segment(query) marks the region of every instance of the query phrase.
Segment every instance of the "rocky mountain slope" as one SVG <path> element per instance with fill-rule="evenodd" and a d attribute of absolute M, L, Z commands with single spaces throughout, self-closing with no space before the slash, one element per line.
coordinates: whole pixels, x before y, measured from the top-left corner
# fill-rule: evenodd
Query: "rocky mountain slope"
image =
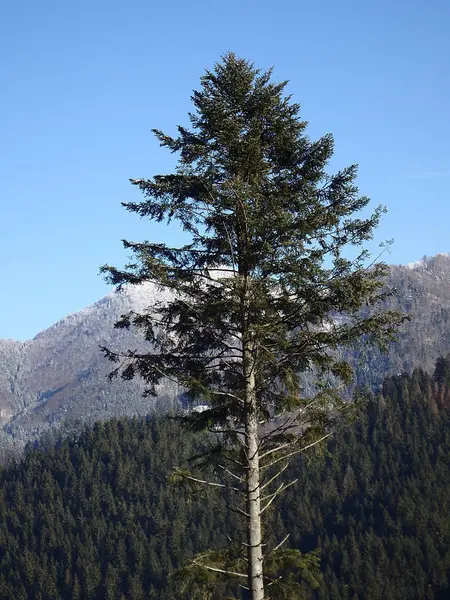
<path fill-rule="evenodd" d="M 176 398 L 178 391 L 170 384 L 162 385 L 158 399 L 142 397 L 143 384 L 137 380 L 126 382 L 116 379 L 112 385 L 107 378 L 111 365 L 99 350 L 100 345 L 121 349 L 145 348 L 145 342 L 131 332 L 114 329 L 113 325 L 122 314 L 132 309 L 140 311 L 161 299 L 161 293 L 151 283 L 110 294 L 95 304 L 62 320 L 25 343 L 0 339 L 0 447 L 10 447 L 12 443 L 20 447 L 23 443 L 64 422 L 94 420 L 117 416 L 148 413 L 158 405 L 166 406 Z M 431 370 L 437 357 L 450 352 L 450 255 L 440 254 L 405 266 L 393 266 L 388 284 L 398 288 L 398 297 L 390 301 L 392 306 L 401 308 L 412 316 L 411 322 L 404 326 L 397 341 L 385 356 L 374 350 L 359 357 L 358 374 L 360 382 L 378 383 L 386 374 L 409 371 L 419 364 Z"/>
<path fill-rule="evenodd" d="M 388 285 L 396 288 L 399 294 L 388 303 L 391 307 L 400 309 L 411 316 L 411 320 L 400 331 L 396 342 L 391 345 L 387 354 L 382 354 L 376 349 L 362 356 L 362 361 L 357 367 L 359 381 L 373 385 L 381 383 L 384 377 L 389 374 L 406 372 L 410 373 L 417 365 L 429 372 L 433 370 L 437 358 L 450 353 L 450 254 L 439 254 L 434 257 L 425 257 L 417 262 L 402 266 L 392 266 Z"/>
<path fill-rule="evenodd" d="M 0 447 L 14 443 L 20 447 L 26 441 L 36 437 L 46 430 L 63 422 L 90 421 L 116 416 L 151 413 L 160 401 L 166 405 L 177 393 L 172 384 L 161 385 L 159 399 L 142 396 L 143 384 L 137 380 L 127 382 L 117 379 L 110 383 L 107 376 L 114 366 L 104 358 L 99 346 L 123 349 L 134 348 L 144 349 L 146 345 L 144 341 L 130 332 L 114 329 L 114 324 L 120 316 L 132 309 L 141 311 L 163 297 L 150 283 L 139 287 L 131 287 L 120 292 L 113 292 L 95 304 L 77 313 L 70 315 L 25 343 L 0 339 Z"/>

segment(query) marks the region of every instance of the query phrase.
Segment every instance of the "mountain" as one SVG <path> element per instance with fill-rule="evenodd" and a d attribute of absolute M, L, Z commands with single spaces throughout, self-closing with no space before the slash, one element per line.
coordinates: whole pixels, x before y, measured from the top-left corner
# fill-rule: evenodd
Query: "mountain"
<path fill-rule="evenodd" d="M 0 448 L 15 444 L 19 449 L 25 442 L 62 423 L 80 420 L 89 422 L 114 416 L 127 416 L 150 413 L 157 405 L 166 406 L 176 398 L 178 391 L 170 382 L 162 385 L 157 399 L 142 397 L 143 385 L 139 380 L 109 382 L 107 376 L 113 367 L 100 352 L 99 345 L 126 350 L 130 348 L 144 350 L 147 346 L 141 338 L 128 331 L 114 329 L 114 324 L 122 314 L 132 310 L 140 311 L 155 304 L 156 299 L 164 299 L 164 293 L 148 283 L 138 287 L 129 287 L 120 292 L 113 292 L 95 304 L 77 313 L 70 315 L 25 343 L 0 339 Z M 437 357 L 450 352 L 450 255 L 440 254 L 405 266 L 392 266 L 387 286 L 398 288 L 398 296 L 390 301 L 390 306 L 402 309 L 411 315 L 412 321 L 404 326 L 396 343 L 392 344 L 386 356 L 375 350 L 360 355 L 357 365 L 359 383 L 379 384 L 387 374 L 412 371 L 415 366 L 420 364 L 427 370 L 431 370 Z"/>
<path fill-rule="evenodd" d="M 125 330 L 114 329 L 114 324 L 121 315 L 133 309 L 141 311 L 164 298 L 165 293 L 158 290 L 151 283 L 138 287 L 130 287 L 120 292 L 113 292 L 95 304 L 77 313 L 68 316 L 39 334 L 32 340 L 24 342 L 0 340 L 0 426 L 2 430 L 0 446 L 13 441 L 20 447 L 28 439 L 36 437 L 47 429 L 66 421 L 73 422 L 78 420 L 90 422 L 108 417 L 150 413 L 161 402 L 168 402 L 177 395 L 174 385 L 169 383 L 160 386 L 158 399 L 142 396 L 144 386 L 140 380 L 124 381 L 119 378 L 111 384 L 107 377 L 113 366 L 103 355 L 99 347 L 104 345 L 125 350 L 129 348 L 144 350 L 148 345 L 140 338 Z"/>
<path fill-rule="evenodd" d="M 437 358 L 450 352 L 450 254 L 441 253 L 433 257 L 425 257 L 421 260 L 401 266 L 391 266 L 387 286 L 396 288 L 398 294 L 388 302 L 389 308 L 400 309 L 410 316 L 411 320 L 400 329 L 396 342 L 392 343 L 385 354 L 375 349 L 362 356 L 361 364 L 357 364 L 358 380 L 362 383 L 366 383 L 372 386 L 381 384 L 386 375 L 405 372 L 411 373 L 414 368 L 419 365 L 430 373 L 433 369 Z"/>

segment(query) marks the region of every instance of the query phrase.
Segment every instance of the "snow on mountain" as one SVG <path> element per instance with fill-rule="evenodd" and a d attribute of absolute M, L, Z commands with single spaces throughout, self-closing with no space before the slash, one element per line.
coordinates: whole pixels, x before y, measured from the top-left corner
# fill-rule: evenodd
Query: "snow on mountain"
<path fill-rule="evenodd" d="M 437 253 L 434 257 L 430 257 L 424 256 L 423 258 L 413 262 L 408 263 L 405 265 L 398 265 L 399 267 L 403 267 L 411 270 L 423 268 L 427 269 L 429 265 L 435 265 L 437 261 L 443 260 L 446 264 L 449 257 L 450 257 L 450 253 Z"/>
<path fill-rule="evenodd" d="M 117 379 L 110 383 L 107 376 L 114 366 L 104 358 L 99 346 L 121 349 L 136 348 L 144 350 L 150 346 L 138 336 L 126 330 L 114 329 L 114 323 L 124 314 L 132 310 L 141 311 L 168 297 L 168 292 L 161 291 L 150 282 L 139 286 L 130 286 L 119 292 L 113 292 L 91 306 L 68 316 L 40 333 L 33 339 L 24 343 L 0 340 L 0 427 L 9 434 L 25 440 L 52 426 L 68 420 L 90 421 L 115 416 L 139 414 L 145 414 L 155 409 L 155 399 L 142 397 L 144 386 L 140 380 L 124 381 Z M 162 384 L 160 391 L 160 403 L 176 396 L 177 392 L 172 384 Z"/>
<path fill-rule="evenodd" d="M 65 422 L 74 420 L 89 421 L 123 415 L 144 414 L 174 402 L 180 391 L 171 383 L 162 384 L 157 399 L 142 396 L 144 385 L 139 379 L 124 381 L 117 379 L 110 383 L 107 376 L 113 368 L 98 348 L 102 345 L 115 349 L 146 349 L 150 346 L 133 331 L 114 329 L 114 324 L 123 314 L 133 310 L 140 312 L 170 297 L 170 293 L 159 289 L 150 282 L 139 286 L 127 286 L 120 292 L 112 292 L 96 303 L 63 319 L 27 342 L 0 340 L 0 449 L 13 441 L 20 445 Z M 392 344 L 386 356 L 375 350 L 364 356 L 357 368 L 359 381 L 363 383 L 379 383 L 386 374 L 412 370 L 417 364 L 431 371 L 437 357 L 450 351 L 450 254 L 439 254 L 407 265 L 391 267 L 388 285 L 398 288 L 398 296 L 389 301 L 389 307 L 400 308 L 411 315 L 411 322 L 404 326 L 396 342 Z"/>
<path fill-rule="evenodd" d="M 406 264 L 405 267 L 409 269 L 416 269 L 424 266 L 426 263 L 425 259 L 420 259 L 420 260 L 412 262 Z"/>

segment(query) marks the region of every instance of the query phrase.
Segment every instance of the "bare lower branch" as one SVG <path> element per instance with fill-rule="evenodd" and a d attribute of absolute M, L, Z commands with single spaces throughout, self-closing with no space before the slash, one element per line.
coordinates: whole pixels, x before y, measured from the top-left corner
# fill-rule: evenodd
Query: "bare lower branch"
<path fill-rule="evenodd" d="M 297 455 L 314 446 L 325 440 L 333 435 L 333 432 L 325 435 L 311 443 L 305 446 L 290 453 L 284 455 L 275 460 L 270 463 L 261 466 L 261 470 L 269 468 L 282 461 L 290 458 Z"/>
<path fill-rule="evenodd" d="M 224 452 L 223 454 L 223 458 L 224 458 L 233 464 L 237 465 L 238 467 L 242 469 L 246 469 L 247 467 L 247 465 L 229 456 L 227 456 Z M 241 443 L 241 446 L 244 452 L 245 452 L 246 445 Z"/>
<path fill-rule="evenodd" d="M 225 396 L 231 398 L 236 401 L 243 406 L 244 405 L 244 401 L 240 398 L 234 394 L 230 392 L 219 391 L 213 390 L 208 390 L 208 393 L 215 395 Z"/>
<path fill-rule="evenodd" d="M 261 501 L 263 501 L 269 499 L 269 498 L 272 499 L 283 489 L 284 484 L 282 482 L 277 489 L 277 490 L 271 494 L 266 495 L 261 497 Z"/>
<path fill-rule="evenodd" d="M 187 480 L 205 485 L 210 485 L 208 486 L 223 488 L 228 489 L 242 493 L 242 491 L 238 488 L 224 484 L 204 480 L 188 475 L 177 469 L 175 469 L 175 473 L 180 476 Z"/>
<path fill-rule="evenodd" d="M 260 486 L 261 491 L 268 487 L 272 482 L 276 479 L 288 468 L 289 464 L 288 463 L 282 467 L 277 473 L 266 482 Z"/>
<path fill-rule="evenodd" d="M 263 508 L 261 509 L 260 514 L 261 516 L 274 501 L 279 494 L 280 494 L 290 487 L 298 482 L 298 479 L 296 479 L 287 484 L 281 484 L 277 490 L 272 494 L 264 498 L 271 498 Z"/>
<path fill-rule="evenodd" d="M 241 482 L 244 482 L 244 479 L 241 477 L 237 475 L 222 465 L 219 464 L 218 467 L 219 468 L 223 470 L 224 472 L 237 480 Z"/>
<path fill-rule="evenodd" d="M 204 568 L 210 571 L 214 572 L 231 576 L 240 577 L 247 579 L 248 575 L 237 572 L 231 571 L 209 566 L 210 565 L 205 565 L 200 563 L 193 559 L 192 564 L 193 564 L 199 567 Z"/>
<path fill-rule="evenodd" d="M 280 576 L 275 579 L 271 580 L 270 582 L 266 584 L 266 587 L 269 587 L 275 584 L 276 582 L 280 581 L 283 577 L 284 576 Z"/>
<path fill-rule="evenodd" d="M 232 536 L 226 535 L 227 539 L 231 542 L 236 542 L 241 545 L 247 548 L 250 547 L 249 544 L 246 543 L 241 540 L 234 538 L 230 537 Z M 244 557 L 242 559 L 246 562 L 248 562 L 248 559 Z"/>
<path fill-rule="evenodd" d="M 244 516 L 249 519 L 250 517 L 249 513 L 246 512 L 238 507 L 233 507 L 229 505 L 226 505 L 226 508 L 231 511 L 241 515 Z"/>
<path fill-rule="evenodd" d="M 290 533 L 288 533 L 282 541 L 269 552 L 267 554 L 266 553 L 264 558 L 265 558 L 271 554 L 275 553 L 275 552 L 281 548 L 288 539 L 290 537 Z"/>
<path fill-rule="evenodd" d="M 283 444 L 271 449 L 260 455 L 260 460 L 262 460 L 268 456 L 274 453 L 279 452 L 284 449 L 289 448 L 298 443 L 298 442 L 299 441 L 295 440 L 294 441 Z"/>

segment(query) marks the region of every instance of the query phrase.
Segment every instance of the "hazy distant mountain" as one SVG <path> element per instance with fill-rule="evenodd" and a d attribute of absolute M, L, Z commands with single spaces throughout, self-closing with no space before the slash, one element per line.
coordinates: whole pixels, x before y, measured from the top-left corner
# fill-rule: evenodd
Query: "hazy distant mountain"
<path fill-rule="evenodd" d="M 156 298 L 161 299 L 162 293 L 151 284 L 146 284 L 139 287 L 131 287 L 117 293 L 112 293 L 93 305 L 77 313 L 68 316 L 39 334 L 32 341 L 18 342 L 0 339 L 0 426 L 7 435 L 0 436 L 0 445 L 13 434 L 19 446 L 23 441 L 38 435 L 44 430 L 63 421 L 103 419 L 107 417 L 149 413 L 156 407 L 155 398 L 142 398 L 143 384 L 138 380 L 126 382 L 118 378 L 111 384 L 106 377 L 114 366 L 101 353 L 99 346 L 104 345 L 117 349 L 145 348 L 146 344 L 140 337 L 126 331 L 114 329 L 114 324 L 120 316 L 132 309 L 139 310 L 154 305 Z M 160 402 L 168 402 L 177 395 L 172 383 L 160 387 Z"/>
<path fill-rule="evenodd" d="M 165 405 L 174 400 L 178 392 L 172 384 L 162 386 L 158 400 L 142 397 L 142 383 L 138 380 L 127 382 L 117 379 L 111 384 L 106 377 L 112 367 L 99 350 L 99 345 L 122 349 L 146 347 L 144 341 L 130 332 L 114 329 L 113 325 L 120 315 L 132 309 L 139 311 L 154 304 L 162 295 L 151 283 L 137 287 L 130 287 L 119 293 L 112 293 L 93 305 L 60 321 L 28 342 L 0 341 L 0 429 L 0 446 L 10 443 L 14 440 L 20 446 L 23 442 L 64 421 L 101 419 L 113 416 L 149 413 L 158 403 Z M 391 302 L 412 315 L 412 321 L 403 328 L 397 343 L 392 345 L 387 357 L 374 350 L 364 357 L 358 367 L 359 379 L 364 382 L 379 382 L 387 373 L 409 371 L 419 364 L 431 370 L 437 357 L 450 351 L 450 255 L 440 254 L 405 266 L 392 266 L 389 284 L 399 289 L 399 297 Z"/>
<path fill-rule="evenodd" d="M 390 301 L 390 306 L 400 309 L 411 316 L 411 321 L 403 326 L 396 342 L 390 346 L 389 352 L 385 355 L 376 350 L 363 357 L 362 364 L 357 366 L 359 380 L 368 383 L 380 383 L 387 374 L 406 372 L 411 372 L 415 366 L 420 366 L 429 372 L 433 370 L 437 357 L 450 353 L 450 254 L 439 254 L 434 257 L 425 257 L 421 260 L 402 266 L 392 266 L 388 284 L 398 289 L 398 296 Z"/>

